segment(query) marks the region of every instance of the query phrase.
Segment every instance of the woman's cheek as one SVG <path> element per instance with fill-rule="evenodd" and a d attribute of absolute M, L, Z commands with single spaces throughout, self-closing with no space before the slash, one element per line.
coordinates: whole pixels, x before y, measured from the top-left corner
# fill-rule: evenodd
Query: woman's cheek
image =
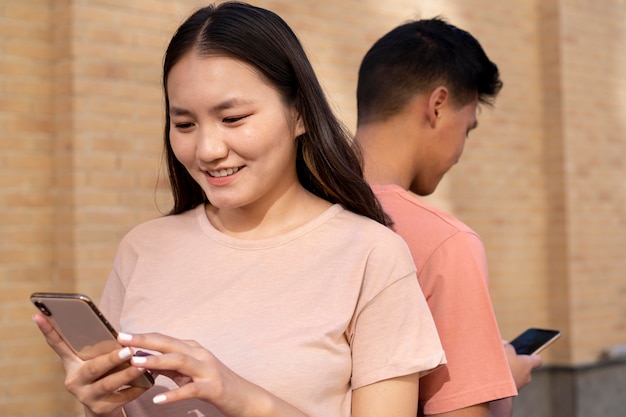
<path fill-rule="evenodd" d="M 195 147 L 189 142 L 185 142 L 173 132 L 170 132 L 170 143 L 173 152 L 177 160 L 187 168 L 193 162 L 195 154 Z"/>

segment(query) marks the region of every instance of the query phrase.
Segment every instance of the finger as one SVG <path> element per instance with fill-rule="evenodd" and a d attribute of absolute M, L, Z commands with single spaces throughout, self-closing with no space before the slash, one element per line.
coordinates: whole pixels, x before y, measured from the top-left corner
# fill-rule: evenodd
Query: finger
<path fill-rule="evenodd" d="M 172 379 L 177 385 L 182 386 L 192 381 L 220 379 L 218 378 L 219 369 L 225 369 L 224 365 L 208 351 L 202 348 L 197 348 L 187 354 L 178 352 L 142 357 L 134 356 L 131 361 L 132 365 L 138 367 L 144 367 Z"/>
<path fill-rule="evenodd" d="M 86 361 L 76 362 L 72 369 L 66 373 L 65 386 L 78 400 L 93 411 L 100 410 L 97 414 L 107 414 L 112 410 L 133 400 L 143 393 L 148 388 L 136 387 L 132 386 L 132 381 L 145 371 L 131 366 L 127 360 L 132 356 L 132 349 L 125 347 Z"/>
<path fill-rule="evenodd" d="M 529 356 L 529 360 L 533 369 L 536 368 L 537 368 L 542 365 L 543 361 L 542 356 L 537 354 L 535 354 Z"/>
<path fill-rule="evenodd" d="M 207 353 L 203 353 L 201 361 L 194 356 L 179 352 L 173 352 L 159 355 L 141 356 L 133 356 L 131 360 L 131 364 L 137 367 L 150 369 L 164 374 L 168 371 L 175 371 L 181 374 L 192 377 L 199 373 L 201 367 L 205 367 L 211 359 Z"/>
<path fill-rule="evenodd" d="M 201 347 L 198 343 L 193 341 L 185 341 L 158 333 L 135 334 L 119 333 L 118 336 L 118 340 L 122 345 L 135 347 L 163 353 L 187 351 L 191 348 Z"/>
<path fill-rule="evenodd" d="M 61 358 L 66 359 L 72 358 L 77 359 L 76 355 L 69 347 L 54 328 L 47 318 L 42 315 L 37 313 L 38 314 L 33 315 L 33 319 L 41 332 L 44 336 L 48 344 Z"/>
<path fill-rule="evenodd" d="M 137 349 L 145 349 L 160 353 L 155 355 L 135 355 L 131 361 L 132 366 L 146 368 L 167 376 L 174 380 L 177 384 L 182 385 L 192 380 L 200 377 L 205 378 L 214 374 L 216 368 L 224 367 L 220 361 L 210 352 L 194 341 L 186 341 L 174 338 L 157 333 L 143 334 L 131 334 L 122 333 L 117 336 L 120 343 L 131 345 Z"/>
<path fill-rule="evenodd" d="M 135 380 L 140 377 L 145 373 L 145 369 L 130 366 L 129 362 L 125 362 L 120 366 L 115 368 L 94 383 L 94 387 L 102 393 L 108 394 L 114 392 L 124 392 L 130 395 L 134 395 L 133 391 L 139 390 L 143 392 L 149 388 L 146 386 L 138 386 Z"/>
<path fill-rule="evenodd" d="M 102 394 L 98 394 L 97 387 L 91 387 L 82 391 L 76 396 L 79 401 L 91 410 L 97 415 L 106 415 L 134 400 L 144 393 L 147 389 L 143 388 L 130 386 L 113 391 L 108 391 Z"/>
<path fill-rule="evenodd" d="M 100 387 L 102 392 L 110 392 L 118 389 L 142 373 L 142 370 L 130 366 L 129 360 L 133 354 L 133 350 L 129 347 L 124 347 L 96 357 L 92 359 L 85 361 L 80 372 L 75 373 L 72 377 L 70 384 L 85 385 L 93 383 L 97 381 L 106 381 Z"/>
<path fill-rule="evenodd" d="M 154 404 L 164 404 L 171 403 L 183 400 L 200 398 L 200 393 L 202 390 L 199 383 L 190 383 L 175 389 L 166 392 L 155 395 L 152 400 Z"/>
<path fill-rule="evenodd" d="M 71 385 L 67 385 L 67 389 L 74 394 L 81 403 L 86 404 L 92 404 L 103 403 L 120 406 L 125 404 L 135 399 L 145 392 L 148 388 L 131 385 L 129 383 L 143 372 L 130 366 L 122 371 L 106 376 L 90 385 L 83 387 L 76 387 Z"/>

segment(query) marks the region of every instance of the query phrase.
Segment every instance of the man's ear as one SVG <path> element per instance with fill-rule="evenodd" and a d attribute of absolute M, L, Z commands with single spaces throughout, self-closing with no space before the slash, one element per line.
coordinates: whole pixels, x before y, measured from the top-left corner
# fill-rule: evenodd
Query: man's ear
<path fill-rule="evenodd" d="M 433 90 L 429 98 L 428 107 L 428 119 L 431 127 L 434 127 L 440 115 L 442 108 L 446 105 L 449 98 L 449 93 L 447 88 L 443 86 L 439 86 Z"/>

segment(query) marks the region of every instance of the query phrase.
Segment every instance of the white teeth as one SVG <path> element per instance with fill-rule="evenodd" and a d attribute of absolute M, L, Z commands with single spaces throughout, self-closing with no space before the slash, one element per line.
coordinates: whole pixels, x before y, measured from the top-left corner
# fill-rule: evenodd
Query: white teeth
<path fill-rule="evenodd" d="M 212 177 L 217 177 L 215 178 L 224 177 L 230 175 L 231 175 L 239 170 L 239 167 L 235 167 L 237 168 L 232 168 L 222 169 L 218 171 L 209 171 L 209 175 Z"/>

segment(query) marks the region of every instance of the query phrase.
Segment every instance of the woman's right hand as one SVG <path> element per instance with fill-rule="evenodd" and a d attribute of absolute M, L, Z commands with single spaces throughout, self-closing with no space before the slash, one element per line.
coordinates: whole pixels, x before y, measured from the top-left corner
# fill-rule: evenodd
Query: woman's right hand
<path fill-rule="evenodd" d="M 34 314 L 33 319 L 49 345 L 61 359 L 65 370 L 65 385 L 69 392 L 73 395 L 86 407 L 86 415 L 96 417 L 113 417 L 122 416 L 122 406 L 138 397 L 147 389 L 135 387 L 126 387 L 131 381 L 143 373 L 143 370 L 130 366 L 109 375 L 105 375 L 119 365 L 129 360 L 133 353 L 130 347 L 121 348 L 86 361 L 77 357 L 52 326 L 45 316 L 41 314 Z"/>

